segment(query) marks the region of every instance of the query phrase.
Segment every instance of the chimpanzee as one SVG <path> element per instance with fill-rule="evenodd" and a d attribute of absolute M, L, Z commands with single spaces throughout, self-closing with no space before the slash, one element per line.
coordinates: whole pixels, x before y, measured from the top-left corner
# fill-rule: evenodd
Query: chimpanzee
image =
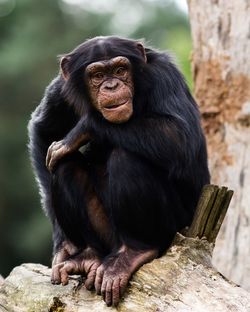
<path fill-rule="evenodd" d="M 201 128 L 198 108 L 188 89 L 183 77 L 168 55 L 145 47 L 138 41 L 112 36 L 110 37 L 97 37 L 86 41 L 71 52 L 61 57 L 60 73 L 47 88 L 43 99 L 32 115 L 29 125 L 30 142 L 29 147 L 31 158 L 40 190 L 43 206 L 53 225 L 54 257 L 52 265 L 52 283 L 68 284 L 68 274 L 82 274 L 86 276 L 85 285 L 87 289 L 95 288 L 96 292 L 102 295 L 107 305 L 117 305 L 132 274 L 142 265 L 161 255 L 170 245 L 177 231 L 190 225 L 202 187 L 209 182 L 209 177 L 205 139 Z"/>

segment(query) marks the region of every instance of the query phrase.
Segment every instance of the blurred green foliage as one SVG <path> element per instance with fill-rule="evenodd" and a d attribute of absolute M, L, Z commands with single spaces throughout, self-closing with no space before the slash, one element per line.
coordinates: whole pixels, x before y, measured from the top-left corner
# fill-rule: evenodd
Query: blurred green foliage
<path fill-rule="evenodd" d="M 0 273 L 6 275 L 14 266 L 24 262 L 39 262 L 49 265 L 51 254 L 51 231 L 50 224 L 40 208 L 39 196 L 27 153 L 27 124 L 31 113 L 38 104 L 42 97 L 44 88 L 57 73 L 58 67 L 56 56 L 69 51 L 87 38 L 99 35 L 109 35 L 113 34 L 136 38 L 144 38 L 149 45 L 161 49 L 167 49 L 176 54 L 177 61 L 190 85 L 191 83 L 189 58 L 191 47 L 191 42 L 187 16 L 175 7 L 174 1 L 146 0 L 126 0 L 120 1 L 112 0 L 82 0 L 80 4 L 76 1 L 26 0 L 0 0 L 0 7 L 0 141 Z"/>

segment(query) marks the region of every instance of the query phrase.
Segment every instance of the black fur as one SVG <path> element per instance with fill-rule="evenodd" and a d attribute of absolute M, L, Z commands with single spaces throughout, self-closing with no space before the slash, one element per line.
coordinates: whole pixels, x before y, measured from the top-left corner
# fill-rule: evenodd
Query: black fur
<path fill-rule="evenodd" d="M 101 250 L 106 248 L 89 224 L 85 204 L 85 190 L 89 187 L 94 189 L 103 205 L 111 224 L 114 235 L 114 245 L 116 246 L 123 242 L 138 248 L 145 246 L 156 247 L 163 251 L 169 246 L 176 232 L 191 223 L 193 215 L 202 187 L 209 182 L 209 177 L 205 139 L 200 124 L 198 108 L 188 89 L 183 77 L 166 53 L 162 53 L 146 48 L 147 64 L 144 60 L 136 41 L 113 37 L 98 37 L 85 42 L 70 53 L 71 58 L 68 67 L 70 78 L 66 83 L 60 74 L 47 88 L 43 100 L 32 115 L 29 125 L 30 145 L 30 152 L 37 179 L 39 183 L 44 209 L 51 218 L 54 228 L 54 247 L 56 252 L 64 239 L 68 239 L 78 246 L 93 245 Z M 133 102 L 134 110 L 132 118 L 124 124 L 112 124 L 105 120 L 100 113 L 94 110 L 90 103 L 87 90 L 83 80 L 84 70 L 88 64 L 100 60 L 112 58 L 116 56 L 126 56 L 132 64 L 135 93 Z M 86 131 L 92 134 L 94 139 L 89 143 L 84 153 L 77 152 L 61 160 L 54 174 L 50 174 L 45 165 L 47 149 L 52 142 L 60 140 L 66 136 L 71 139 L 75 131 Z M 85 179 L 86 171 L 92 182 L 87 186 Z"/>

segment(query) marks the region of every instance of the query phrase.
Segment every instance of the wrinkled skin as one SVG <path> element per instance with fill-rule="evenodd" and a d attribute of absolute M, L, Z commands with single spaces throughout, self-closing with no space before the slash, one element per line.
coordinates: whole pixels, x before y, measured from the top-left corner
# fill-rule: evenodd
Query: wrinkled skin
<path fill-rule="evenodd" d="M 70 246 L 66 246 L 57 257 L 56 255 L 52 268 L 52 282 L 58 284 L 67 285 L 69 280 L 69 275 L 79 274 L 86 276 L 85 287 L 89 290 L 95 288 L 98 295 L 101 295 L 108 306 L 117 306 L 126 289 L 126 288 L 131 277 L 136 270 L 144 264 L 157 257 L 158 253 L 157 250 L 136 251 L 126 246 L 122 246 L 119 251 L 108 256 L 102 261 L 97 252 L 92 248 L 88 247 L 78 254 L 69 256 L 69 253 L 76 250 Z"/>
<path fill-rule="evenodd" d="M 101 266 L 101 261 L 99 256 L 97 252 L 94 248 L 88 247 L 84 249 L 80 252 L 76 253 L 77 249 L 70 244 L 68 242 L 55 256 L 53 260 L 52 267 L 52 278 L 51 276 L 52 283 L 57 284 L 67 285 L 69 280 L 69 275 L 80 274 L 86 277 L 85 283 L 85 287 L 90 291 L 94 286 L 96 275 L 97 268 Z"/>
<path fill-rule="evenodd" d="M 133 84 L 131 66 L 129 60 L 125 57 L 120 56 L 107 61 L 97 62 L 88 65 L 86 69 L 86 78 L 91 100 L 94 106 L 103 116 L 107 120 L 113 123 L 122 123 L 128 121 L 132 115 L 133 111 Z"/>
<path fill-rule="evenodd" d="M 59 250 L 54 256 L 52 263 L 52 267 L 51 282 L 54 284 L 59 284 L 61 280 L 60 279 L 60 274 L 58 265 L 62 263 L 75 255 L 79 252 L 78 248 L 68 241 L 64 241 L 62 244 L 61 248 Z"/>
<path fill-rule="evenodd" d="M 53 142 L 50 146 L 47 153 L 46 161 L 46 165 L 49 171 L 52 171 L 58 161 L 65 156 L 73 151 L 72 147 L 71 150 L 64 140 L 60 140 L 62 141 Z"/>
<path fill-rule="evenodd" d="M 125 291 L 129 281 L 134 272 L 144 264 L 152 260 L 157 257 L 158 253 L 156 250 L 139 251 L 133 250 L 125 246 L 123 246 L 118 252 L 113 255 L 109 255 L 104 261 L 101 266 L 98 267 L 96 274 L 95 283 L 95 287 L 97 294 L 102 295 L 103 299 L 108 306 L 117 306 L 121 298 Z"/>

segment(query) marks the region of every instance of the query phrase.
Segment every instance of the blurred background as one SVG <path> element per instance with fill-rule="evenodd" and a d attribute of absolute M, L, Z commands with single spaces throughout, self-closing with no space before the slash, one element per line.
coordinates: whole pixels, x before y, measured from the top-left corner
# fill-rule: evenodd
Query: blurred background
<path fill-rule="evenodd" d="M 6 276 L 13 267 L 24 262 L 38 262 L 50 266 L 52 248 L 51 239 L 51 227 L 41 208 L 37 186 L 34 179 L 27 150 L 27 124 L 31 113 L 39 103 L 43 95 L 44 89 L 53 77 L 57 75 L 58 69 L 57 55 L 68 52 L 86 39 L 98 35 L 118 35 L 137 39 L 144 38 L 147 44 L 159 49 L 171 51 L 176 57 L 176 61 L 185 76 L 190 87 L 192 87 L 191 82 L 190 65 L 191 43 L 186 4 L 185 0 L 172 1 L 167 0 L 58 0 L 0 0 L 0 274 Z"/>

